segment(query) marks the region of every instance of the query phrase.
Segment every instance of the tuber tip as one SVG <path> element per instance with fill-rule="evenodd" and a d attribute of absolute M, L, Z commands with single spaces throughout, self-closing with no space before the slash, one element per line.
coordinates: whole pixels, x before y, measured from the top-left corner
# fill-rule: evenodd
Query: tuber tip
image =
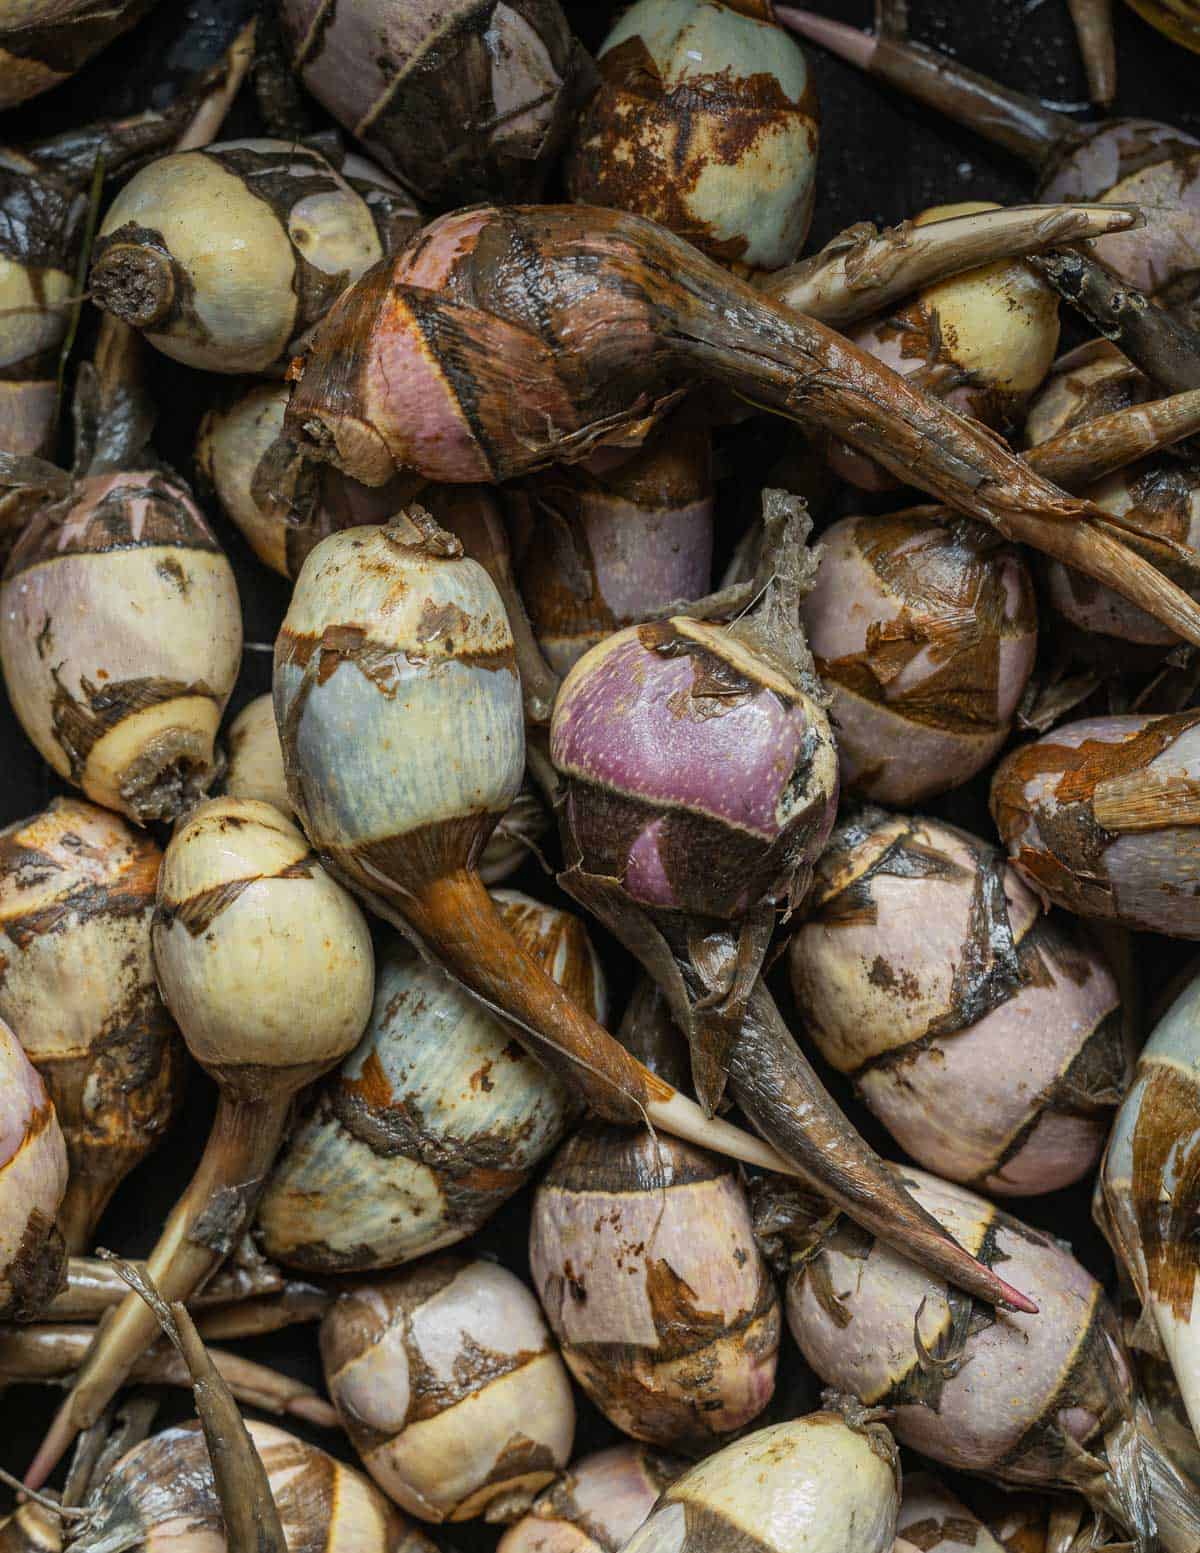
<path fill-rule="evenodd" d="M 72 1399 L 69 1395 L 56 1414 L 23 1479 L 24 1486 L 30 1493 L 40 1489 L 51 1475 L 74 1440 L 77 1430 L 71 1414 Z"/>
<path fill-rule="evenodd" d="M 785 27 L 826 48 L 831 52 L 862 70 L 869 70 L 879 40 L 872 35 L 845 24 L 800 8 L 776 5 L 775 12 L 776 20 Z"/>
<path fill-rule="evenodd" d="M 136 329 L 147 329 L 162 321 L 170 310 L 175 298 L 176 288 L 173 263 L 166 253 L 135 242 L 113 242 L 99 255 L 92 266 L 90 284 L 93 299 L 98 307 Z"/>

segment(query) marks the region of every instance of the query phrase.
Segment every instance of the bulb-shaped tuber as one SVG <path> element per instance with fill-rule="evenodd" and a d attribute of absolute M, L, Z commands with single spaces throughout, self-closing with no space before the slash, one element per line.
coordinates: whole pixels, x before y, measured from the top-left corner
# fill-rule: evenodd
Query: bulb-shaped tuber
<path fill-rule="evenodd" d="M 740 1183 L 727 1161 L 667 1138 L 591 1124 L 564 1143 L 536 1192 L 530 1224 L 530 1262 L 534 1283 L 567 1365 L 590 1399 L 626 1434 L 662 1447 L 700 1455 L 748 1424 L 769 1403 L 774 1387 L 780 1328 L 779 1298 L 770 1271 L 755 1245 L 749 1207 Z"/>
<path fill-rule="evenodd" d="M 795 1553 L 798 1548 L 822 1553 L 892 1553 L 900 1489 L 898 1453 L 887 1429 L 881 1424 L 829 1412 L 820 1412 L 759 1430 L 728 1446 L 682 1474 L 664 1493 L 657 1507 L 626 1545 L 625 1553 L 705 1553 L 711 1549 L 753 1548 L 764 1553 Z"/>
<path fill-rule="evenodd" d="M 294 70 L 321 104 L 424 202 L 438 209 L 498 194 L 509 200 L 537 198 L 592 71 L 589 60 L 574 38 L 556 0 L 408 0 L 399 8 L 387 0 L 359 0 L 353 7 L 331 8 L 321 0 L 280 0 L 280 18 Z"/>
<path fill-rule="evenodd" d="M 994 847 L 938 821 L 866 809 L 841 825 L 820 861 L 805 919 L 791 941 L 791 973 L 802 1023 L 830 1065 L 852 1076 L 864 1100 L 910 1156 L 944 1176 L 999 1194 L 1032 1195 L 1066 1186 L 1093 1169 L 1126 1081 L 1118 989 L 1104 959 L 1068 918 L 1043 916 L 1037 900 Z"/>
<path fill-rule="evenodd" d="M 214 1553 L 227 1553 L 223 1515 L 201 1426 L 194 1423 L 164 1430 L 129 1451 L 92 1494 L 87 1521 L 72 1529 L 72 1545 L 80 1553 L 101 1553 L 114 1547 L 137 1548 L 143 1553 L 166 1553 L 181 1542 Z M 246 1426 L 262 1462 L 289 1550 L 322 1549 L 324 1553 L 434 1553 L 431 1542 L 403 1518 L 359 1471 L 273 1425 L 251 1420 Z"/>
<path fill-rule="evenodd" d="M 974 522 L 939 523 L 917 513 L 846 517 L 821 534 L 821 560 L 813 590 L 801 606 L 801 618 L 823 683 L 830 691 L 842 786 L 849 792 L 899 806 L 919 802 L 963 783 L 983 769 L 1005 743 L 1036 657 L 1037 619 L 1031 580 L 1019 553 Z"/>
<path fill-rule="evenodd" d="M 315 1110 L 291 1136 L 266 1188 L 257 1219 L 267 1254 L 284 1264 L 317 1271 L 367 1271 L 394 1266 L 455 1243 L 473 1233 L 516 1190 L 559 1141 L 570 1117 L 570 1098 L 559 1082 L 521 1048 L 498 1021 L 435 966 L 424 963 L 403 941 L 393 939 L 379 961 L 373 1011 L 360 1045 L 323 1084 Z M 583 1010 L 602 1022 L 606 1001 L 600 968 L 583 924 L 571 915 L 501 890 L 493 896 L 505 927 Z"/>
<path fill-rule="evenodd" d="M 569 1380 L 533 1295 L 512 1273 L 493 1263 L 442 1256 L 384 1282 L 364 1284 L 337 1299 L 321 1325 L 321 1351 L 329 1392 L 369 1472 L 400 1507 L 430 1522 L 460 1521 L 482 1516 L 490 1522 L 514 1520 L 569 1461 L 576 1417 Z"/>
<path fill-rule="evenodd" d="M 628 1442 L 581 1458 L 535 1499 L 528 1513 L 506 1531 L 498 1544 L 497 1553 L 618 1553 L 646 1519 L 660 1495 L 683 1468 L 682 1462 Z"/>
<path fill-rule="evenodd" d="M 403 466 L 440 481 L 494 482 L 588 455 L 598 443 L 637 441 L 656 416 L 690 384 L 715 381 L 761 407 L 830 430 L 895 474 L 1019 540 L 1060 555 L 1141 604 L 1190 639 L 1200 640 L 1200 607 L 1118 537 L 1095 532 L 1093 511 L 1037 477 L 990 435 L 828 330 L 740 282 L 666 230 L 631 214 L 580 207 L 477 208 L 433 222 L 391 265 L 380 265 L 336 302 L 288 373 L 296 382 L 284 424 L 309 455 L 370 484 L 382 484 Z"/>
<path fill-rule="evenodd" d="M 620 627 L 643 620 L 669 606 L 707 593 L 711 575 L 714 494 L 709 430 L 674 417 L 652 432 L 642 447 L 614 467 L 558 466 L 526 483 L 533 521 L 518 567 L 520 589 L 541 648 L 554 670 L 564 675 L 585 651 Z"/>
<path fill-rule="evenodd" d="M 163 157 L 142 169 L 121 189 L 98 229 L 88 284 L 97 306 L 141 332 L 160 350 L 185 364 L 223 373 L 264 372 L 284 365 L 297 339 L 323 315 L 339 292 L 387 253 L 385 245 L 407 234 L 397 229 L 392 210 L 370 202 L 315 148 L 276 139 L 231 141 Z"/>
<path fill-rule="evenodd" d="M 34 1320 L 60 1287 L 66 1250 L 55 1222 L 67 1184 L 66 1144 L 44 1085 L 10 1028 L 0 1019 L 0 1319 Z"/>
<path fill-rule="evenodd" d="M 80 800 L 58 797 L 43 812 L 0 831 L 0 925 L 8 944 L 0 987 L 0 1016 L 20 1033 L 22 1045 L 44 1080 L 66 1139 L 70 1175 L 58 1222 L 70 1253 L 89 1250 L 96 1225 L 117 1185 L 162 1139 L 178 1101 L 182 1080 L 182 1045 L 156 985 L 150 938 L 161 852 L 150 836 L 134 831 L 117 816 Z"/>
<path fill-rule="evenodd" d="M 227 761 L 223 779 L 223 791 L 230 797 L 253 800 L 270 804 L 290 818 L 291 810 L 271 695 L 268 692 L 250 701 L 230 724 L 227 736 Z"/>
<path fill-rule="evenodd" d="M 273 807 L 252 800 L 223 798 L 201 805 L 174 834 L 162 861 L 152 939 L 158 983 L 193 1055 L 221 1086 L 216 1118 L 198 1170 L 169 1218 L 147 1265 L 148 1276 L 170 1303 L 187 1299 L 228 1255 L 248 1224 L 281 1140 L 295 1095 L 355 1046 L 370 1011 L 374 959 L 367 925 L 353 899 L 325 873 L 300 831 Z M 32 1487 L 41 1483 L 78 1430 L 94 1422 L 156 1330 L 154 1314 L 131 1294 L 99 1333 L 29 1473 Z"/>
<path fill-rule="evenodd" d="M 233 570 L 183 483 L 166 472 L 144 466 L 119 472 L 86 474 L 62 500 L 45 505 L 26 526 L 0 582 L 0 658 L 12 707 L 31 740 L 53 769 L 95 801 L 139 823 L 174 818 L 205 792 L 214 775 L 213 740 L 241 660 L 241 616 Z"/>
<path fill-rule="evenodd" d="M 627 1055 L 506 932 L 476 870 L 484 844 L 519 789 L 524 765 L 524 720 L 511 634 L 498 593 L 479 564 L 461 557 L 461 545 L 414 507 L 386 528 L 349 530 L 329 537 L 308 557 L 276 646 L 274 698 L 293 804 L 314 844 L 376 911 L 415 932 L 465 986 L 509 1021 L 518 1038 L 583 1094 L 600 1115 L 624 1122 L 645 1120 L 772 1167 L 780 1162 L 774 1152 L 718 1118 L 710 1118 Z"/>
<path fill-rule="evenodd" d="M 586 204 L 619 208 L 642 214 L 679 233 L 714 258 L 768 270 L 793 262 L 807 235 L 814 202 L 819 123 L 815 88 L 801 47 L 773 21 L 770 5 L 706 0 L 638 0 L 621 15 L 603 43 L 597 59 L 601 83 L 580 116 L 566 172 L 571 198 Z"/>
<path fill-rule="evenodd" d="M 885 1406 L 898 1441 L 951 1468 L 985 1474 L 1010 1484 L 1077 1490 L 1138 1538 L 1150 1537 L 1156 1519 L 1164 1550 L 1187 1553 L 1200 1535 L 1200 1504 L 1190 1490 L 1175 1497 L 1180 1482 L 1137 1399 L 1116 1316 L 1100 1287 L 1062 1244 L 1003 1213 L 964 1189 L 911 1169 L 905 1173 L 915 1193 L 943 1223 L 985 1256 L 1000 1258 L 1038 1294 L 1039 1317 L 1010 1314 L 997 1319 L 927 1278 L 914 1265 L 843 1223 L 817 1228 L 788 1280 L 788 1320 L 805 1358 L 825 1383 L 854 1396 L 866 1407 Z"/>
<path fill-rule="evenodd" d="M 1158 717 L 1128 715 L 1092 718 L 1060 726 L 1042 738 L 1013 750 L 996 769 L 991 788 L 991 812 L 1014 867 L 1043 899 L 1083 916 L 1115 921 L 1129 927 L 1184 938 L 1200 938 L 1200 905 L 1193 889 L 1200 839 L 1200 813 L 1195 800 L 1196 768 L 1200 758 L 1200 714 L 1194 711 Z"/>
<path fill-rule="evenodd" d="M 305 463 L 282 428 L 289 390 L 281 384 L 259 383 L 229 402 L 209 410 L 200 425 L 195 451 L 197 472 L 262 562 L 286 577 L 295 578 L 311 549 L 331 531 L 366 523 L 386 521 L 413 492 L 419 481 L 400 476 L 379 488 L 367 487 L 333 469 Z"/>

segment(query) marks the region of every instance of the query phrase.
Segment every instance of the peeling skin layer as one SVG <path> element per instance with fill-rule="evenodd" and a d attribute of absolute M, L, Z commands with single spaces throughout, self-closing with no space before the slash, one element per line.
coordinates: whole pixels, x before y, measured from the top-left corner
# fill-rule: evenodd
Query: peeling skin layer
<path fill-rule="evenodd" d="M 423 203 L 442 208 L 498 195 L 508 199 L 537 198 L 547 169 L 563 142 L 582 83 L 585 61 L 555 0 L 408 0 L 399 7 L 387 0 L 282 0 L 281 21 L 294 66 L 307 88 L 373 155 L 395 172 Z"/>
<path fill-rule="evenodd" d="M 1176 459 L 1150 458 L 1113 473 L 1088 488 L 1087 497 L 1103 510 L 1129 519 L 1154 532 L 1193 549 L 1200 549 L 1200 471 Z M 1178 638 L 1151 616 L 1103 586 L 1055 561 L 1046 567 L 1046 596 L 1062 616 L 1083 630 L 1129 642 L 1161 646 L 1178 645 Z"/>
<path fill-rule="evenodd" d="M 67 1182 L 67 1159 L 63 1137 L 45 1088 L 12 1031 L 0 1019 L 0 1318 L 32 1319 L 57 1291 L 61 1280 L 64 1247 L 54 1225 Z"/>
<path fill-rule="evenodd" d="M 1037 901 L 994 849 L 937 821 L 892 817 L 876 809 L 840 828 L 818 868 L 807 919 L 792 941 L 792 979 L 805 1027 L 834 1067 L 854 1075 L 860 1094 L 910 1156 L 940 1174 L 1000 1194 L 1029 1194 L 1057 1189 L 1084 1176 L 1100 1154 L 1111 1108 L 1119 1101 L 1126 1078 L 1116 982 L 1098 952 L 1065 920 L 1041 918 Z"/>
<path fill-rule="evenodd" d="M 98 7 L 90 0 L 35 0 L 20 6 L 14 19 L 0 25 L 0 109 L 12 107 L 54 86 L 75 73 L 84 63 L 148 12 L 156 0 L 115 0 Z"/>
<path fill-rule="evenodd" d="M 416 840 L 406 846 L 397 839 L 472 822 L 481 843 L 519 789 L 524 760 L 523 717 L 511 635 L 499 596 L 483 569 L 470 560 L 434 556 L 383 528 L 348 530 L 323 542 L 310 558 L 298 583 L 276 647 L 275 706 L 296 797 L 312 840 L 341 854 L 390 842 L 389 860 L 421 868 L 424 850 Z"/>
<path fill-rule="evenodd" d="M 1200 938 L 1200 899 L 1194 888 L 1200 862 L 1200 812 L 1196 797 L 1196 769 L 1200 761 L 1200 713 L 1190 712 L 1161 717 L 1122 716 L 1088 719 L 1060 727 L 1042 739 L 1013 751 L 998 768 L 992 783 L 991 811 L 1014 865 L 1043 897 L 1080 915 L 1119 921 L 1127 926 L 1185 938 Z"/>
<path fill-rule="evenodd" d="M 263 372 L 284 362 L 295 338 L 318 320 L 339 292 L 385 255 L 368 203 L 319 151 L 282 140 L 252 139 L 162 157 L 141 170 L 119 191 L 97 233 L 89 283 L 99 305 L 145 332 L 156 348 L 188 365 L 224 373 Z"/>
<path fill-rule="evenodd" d="M 668 1138 L 592 1126 L 574 1136 L 559 1152 L 535 1199 L 530 1231 L 530 1260 L 534 1281 L 569 1368 L 592 1400 L 622 1431 L 657 1445 L 698 1453 L 745 1425 L 765 1407 L 773 1392 L 779 1336 L 779 1308 L 774 1283 L 754 1243 L 748 1208 L 738 1180 L 717 1158 Z"/>
<path fill-rule="evenodd" d="M 998 1262 L 1037 1299 L 1040 1315 L 996 1314 L 934 1280 L 861 1232 L 842 1225 L 828 1231 L 814 1255 L 794 1272 L 788 1286 L 788 1323 L 807 1360 L 826 1384 L 892 1410 L 892 1426 L 899 1442 L 955 1469 L 984 1472 L 1005 1482 L 1071 1487 L 1082 1447 L 1095 1457 L 1098 1474 L 1108 1473 L 1103 1439 L 1127 1411 L 1132 1379 L 1119 1344 L 1116 1319 L 1099 1286 L 1060 1244 L 1001 1213 L 979 1197 L 910 1169 L 904 1179 L 915 1196 L 961 1241 L 986 1262 Z"/>
<path fill-rule="evenodd" d="M 567 173 L 572 200 L 633 211 L 656 220 L 720 261 L 738 260 L 749 267 L 775 269 L 794 260 L 803 243 L 811 218 L 818 137 L 818 103 L 800 47 L 768 19 L 727 5 L 683 0 L 641 0 L 622 15 L 605 40 L 598 59 L 601 83 L 580 119 Z"/>
<path fill-rule="evenodd" d="M 1200 1200 L 1200 1115 L 1196 1095 L 1200 1084 L 1200 982 L 1193 980 L 1158 1024 L 1139 1059 L 1134 1082 L 1114 1124 L 1102 1176 L 1109 1237 L 1127 1269 L 1142 1302 L 1152 1314 L 1193 1427 L 1200 1416 L 1200 1327 L 1197 1323 L 1197 1275 L 1193 1229 Z"/>
<path fill-rule="evenodd" d="M 899 1494 L 899 1467 L 891 1436 L 880 1426 L 851 1427 L 835 1413 L 819 1413 L 759 1430 L 694 1466 L 667 1489 L 658 1506 L 626 1546 L 625 1553 L 710 1553 L 714 1549 L 733 1549 L 746 1553 L 892 1553 Z"/>
<path fill-rule="evenodd" d="M 454 982 L 396 939 L 380 960 L 372 1014 L 359 1046 L 324 1084 L 315 1112 L 295 1132 L 274 1171 L 259 1210 L 259 1226 L 268 1255 L 289 1265 L 324 1271 L 362 1271 L 394 1266 L 454 1243 L 474 1232 L 527 1178 L 530 1171 L 560 1140 L 571 1110 L 565 1088 Z M 603 1022 L 605 1006 L 598 964 L 580 921 L 504 891 L 501 917 L 585 1011 Z M 531 943 L 521 921 L 536 911 L 548 930 Z"/>
<path fill-rule="evenodd" d="M 380 484 L 405 465 L 441 481 L 492 482 L 586 455 L 600 442 L 637 440 L 687 381 L 720 381 L 756 404 L 831 430 L 899 476 L 1006 533 L 1058 554 L 1145 605 L 1187 637 L 1200 640 L 1200 611 L 1147 564 L 1091 527 L 1087 505 L 1064 496 L 977 427 L 910 386 L 834 333 L 755 292 L 654 224 L 628 214 L 575 207 L 524 207 L 501 212 L 490 208 L 445 217 L 417 235 L 392 267 L 378 267 L 339 299 L 315 333 L 310 351 L 290 372 L 297 381 L 284 424 L 308 453 L 369 484 Z"/>
<path fill-rule="evenodd" d="M 628 1443 L 592 1454 L 574 1463 L 565 1475 L 539 1495 L 528 1514 L 507 1531 L 498 1544 L 497 1553 L 618 1553 L 643 1523 L 663 1490 L 678 1475 L 684 1463 Z"/>
<path fill-rule="evenodd" d="M 711 576 L 713 501 L 710 433 L 675 416 L 651 433 L 645 444 L 610 471 L 558 465 L 526 486 L 537 523 L 536 539 L 524 546 L 519 565 L 520 589 L 541 647 L 555 670 L 564 675 L 584 651 L 622 626 L 643 620 L 676 601 L 700 597 L 710 588 Z"/>
<path fill-rule="evenodd" d="M 589 872 L 620 879 L 630 896 L 649 905 L 676 907 L 722 917 L 737 916 L 762 900 L 786 895 L 798 866 L 815 856 L 832 826 L 837 796 L 836 757 L 827 719 L 815 703 L 722 628 L 677 618 L 661 624 L 629 628 L 604 640 L 576 665 L 559 692 L 551 732 L 551 755 L 569 785 L 565 818 Z"/>
<path fill-rule="evenodd" d="M 71 1540 L 81 1553 L 115 1553 L 135 1545 L 147 1553 L 168 1553 L 183 1540 L 207 1553 L 224 1553 L 223 1518 L 200 1425 L 192 1423 L 159 1432 L 124 1456 L 101 1485 L 94 1499 L 94 1516 Z M 246 1426 L 262 1459 L 288 1546 L 295 1553 L 360 1553 L 367 1548 L 385 1553 L 433 1553 L 432 1544 L 403 1518 L 359 1471 L 269 1424 L 249 1419 Z"/>
<path fill-rule="evenodd" d="M 1029 573 L 1015 550 L 997 546 L 993 535 L 973 524 L 942 525 L 902 513 L 884 517 L 849 517 L 825 530 L 815 588 L 802 605 L 802 621 L 823 682 L 832 690 L 831 718 L 835 726 L 842 785 L 851 792 L 894 805 L 914 804 L 962 783 L 982 769 L 1003 744 L 1036 656 L 1036 612 Z"/>
<path fill-rule="evenodd" d="M 0 832 L 0 1016 L 21 1032 L 23 1046 L 43 1076 L 67 1141 L 71 1178 L 62 1225 L 73 1252 L 89 1246 L 91 1230 L 119 1180 L 161 1140 L 175 1106 L 182 1054 L 178 1035 L 158 993 L 150 947 L 150 925 L 161 853 L 152 838 L 135 832 L 113 814 L 76 799 L 57 798 L 40 814 Z"/>
<path fill-rule="evenodd" d="M 364 1285 L 338 1300 L 321 1325 L 321 1350 L 329 1392 L 367 1468 L 394 1501 L 426 1521 L 465 1520 L 484 1513 L 490 1520 L 519 1514 L 568 1461 L 574 1430 L 574 1409 L 569 1382 L 533 1296 L 509 1271 L 490 1263 L 441 1256 L 387 1282 Z"/>
<path fill-rule="evenodd" d="M 211 781 L 213 737 L 241 662 L 241 618 L 232 570 L 183 485 L 152 470 L 86 477 L 64 502 L 43 508 L 27 527 L 11 556 L 0 590 L 0 646 L 9 696 L 25 731 L 50 765 L 97 802 L 139 821 L 173 817 Z"/>

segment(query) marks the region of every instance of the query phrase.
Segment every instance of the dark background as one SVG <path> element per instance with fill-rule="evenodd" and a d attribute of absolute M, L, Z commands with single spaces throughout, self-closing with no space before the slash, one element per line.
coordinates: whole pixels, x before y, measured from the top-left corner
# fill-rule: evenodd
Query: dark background
<path fill-rule="evenodd" d="M 817 203 L 808 252 L 853 221 L 894 223 L 932 204 L 973 198 L 1012 203 L 1031 197 L 1032 176 L 1005 154 L 925 112 L 814 49 L 809 52 L 818 85 L 823 121 Z M 187 7 L 165 0 L 151 18 L 59 89 L 6 116 L 0 135 L 15 144 L 91 120 L 165 102 L 191 72 L 214 60 L 257 0 L 219 0 Z M 911 0 L 911 34 L 1067 112 L 1091 115 L 1065 0 Z M 123 1185 L 102 1228 L 100 1242 L 132 1256 L 146 1252 L 200 1152 L 212 1109 L 213 1086 L 194 1072 L 183 1114 L 169 1145 Z M 1167 41 L 1118 3 L 1119 112 L 1165 120 L 1200 134 L 1200 60 Z M 229 713 L 269 687 L 271 644 L 286 605 L 288 585 L 254 559 L 238 533 L 216 513 L 210 513 L 233 560 L 240 587 L 248 651 Z M 157 446 L 180 469 L 189 470 L 196 422 L 208 402 L 229 386 L 147 352 L 160 417 Z M 63 789 L 24 737 L 0 691 L 0 825 L 26 816 Z M 758 421 L 735 434 L 724 447 L 721 548 L 732 546 L 746 494 L 738 482 L 739 470 L 761 471 L 792 435 L 777 423 Z M 1096 1276 L 1111 1284 L 1111 1260 L 1089 1217 L 1089 1187 L 1018 1204 L 1021 1215 L 1069 1240 Z M 0 1398 L 0 1467 L 22 1472 L 61 1396 L 55 1390 L 13 1387 Z M 503 1259 L 525 1278 L 528 1197 L 520 1193 L 471 1245 Z M 315 1328 L 298 1328 L 241 1346 L 255 1357 L 316 1381 Z M 773 1415 L 790 1416 L 815 1404 L 816 1389 L 788 1339 Z M 562 0 L 584 44 L 596 48 L 620 7 L 598 0 Z M 991 834 L 981 783 L 930 807 L 985 834 Z M 607 1443 L 615 1431 L 579 1396 L 578 1452 Z M 862 1130 L 882 1152 L 896 1156 L 895 1147 L 834 1076 L 825 1075 Z M 474 1523 L 433 1532 L 442 1545 L 481 1549 L 493 1546 L 495 1531 Z M 861 27 L 871 24 L 870 0 L 811 0 L 814 9 Z M 226 125 L 227 136 L 259 132 L 252 94 L 246 91 Z M 1155 982 L 1165 977 L 1187 948 L 1157 940 Z M 533 865 L 512 882 L 544 897 L 555 893 L 551 882 Z M 190 1400 L 178 1392 L 164 1401 L 160 1424 L 190 1415 Z M 344 1441 L 288 1423 L 300 1434 L 353 1459 Z M 613 954 L 614 1005 L 618 1012 L 629 981 L 624 964 Z"/>

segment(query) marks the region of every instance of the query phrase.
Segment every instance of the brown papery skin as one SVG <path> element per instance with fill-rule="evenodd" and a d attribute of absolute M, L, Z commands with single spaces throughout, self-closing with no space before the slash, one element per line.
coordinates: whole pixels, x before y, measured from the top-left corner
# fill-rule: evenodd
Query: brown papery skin
<path fill-rule="evenodd" d="M 157 0 L 120 0 L 98 7 L 86 0 L 35 0 L 25 3 L 6 4 L 0 14 L 0 109 L 12 107 L 51 88 L 73 75 L 87 60 L 144 16 Z"/>
<path fill-rule="evenodd" d="M 1036 476 L 985 430 L 915 389 L 848 341 L 745 286 L 681 240 L 645 219 L 609 210 L 553 207 L 478 208 L 444 218 L 419 233 L 391 266 L 379 266 L 337 301 L 290 372 L 297 385 L 284 424 L 311 454 L 372 485 L 408 464 L 435 479 L 492 482 L 586 455 L 598 443 L 640 438 L 647 416 L 657 415 L 689 383 L 715 380 L 762 407 L 835 433 L 893 473 L 1013 537 L 1058 555 L 1131 597 L 1190 640 L 1200 641 L 1200 607 L 1120 543 L 1093 529 L 1094 510 Z"/>

